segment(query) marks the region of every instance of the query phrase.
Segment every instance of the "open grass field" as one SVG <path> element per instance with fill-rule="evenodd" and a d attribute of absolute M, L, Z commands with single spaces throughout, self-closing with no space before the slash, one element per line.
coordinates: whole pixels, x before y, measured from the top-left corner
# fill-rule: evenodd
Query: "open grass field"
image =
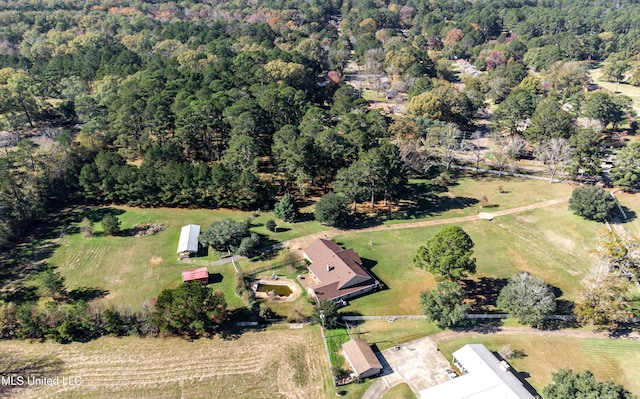
<path fill-rule="evenodd" d="M 122 207 L 87 209 L 86 214 L 95 217 L 97 237 L 83 238 L 74 227 L 78 224 L 69 222 L 69 230 L 75 232 L 56 239 L 57 249 L 47 262 L 54 266 L 65 277 L 70 290 L 84 287 L 104 290 L 108 302 L 119 305 L 130 305 L 137 310 L 144 301 L 157 296 L 162 289 L 174 287 L 181 282 L 180 272 L 185 269 L 209 265 L 219 258 L 215 253 L 198 259 L 192 264 L 177 260 L 176 249 L 181 227 L 188 223 L 200 224 L 204 230 L 214 221 L 226 218 L 241 220 L 252 217 L 252 230 L 271 238 L 263 224 L 274 215 L 270 212 L 262 212 L 256 217 L 251 213 L 225 210 L 194 210 L 161 208 L 145 209 Z M 156 234 L 143 237 L 124 236 L 112 237 L 100 235 L 101 229 L 98 215 L 113 211 L 119 217 L 123 231 L 137 224 L 150 223 L 162 223 L 166 225 L 166 229 Z M 214 275 L 214 288 L 220 288 L 224 293 L 231 307 L 242 306 L 240 299 L 234 296 L 235 272 L 231 264 L 220 266 L 209 266 L 209 272 Z M 281 229 L 276 236 L 278 240 L 311 233 L 323 229 L 317 222 L 310 222 L 291 224 L 280 222 Z M 80 212 L 81 216 L 73 215 L 74 219 L 80 220 L 84 214 Z"/>
<path fill-rule="evenodd" d="M 581 281 L 590 269 L 591 262 L 589 250 L 594 248 L 598 231 L 605 227 L 601 224 L 585 220 L 574 215 L 567 210 L 565 203 L 513 215 L 499 217 L 490 222 L 480 220 L 459 224 L 471 237 L 475 244 L 474 255 L 477 260 L 477 278 L 485 277 L 484 283 L 490 284 L 501 283 L 495 279 L 506 279 L 522 269 L 543 278 L 550 284 L 558 288 L 561 299 L 574 300 L 581 285 Z M 365 262 L 372 265 L 371 271 L 389 288 L 380 292 L 353 300 L 345 310 L 368 315 L 421 314 L 418 299 L 420 291 L 432 287 L 434 283 L 433 277 L 427 272 L 412 265 L 412 258 L 417 248 L 438 232 L 443 226 L 342 234 L 335 238 L 341 245 L 354 248 Z"/>
<path fill-rule="evenodd" d="M 398 219 L 385 221 L 385 224 L 392 224 L 403 223 L 408 220 L 420 220 L 437 219 L 472 215 L 481 212 L 493 212 L 542 202 L 558 198 L 569 197 L 574 187 L 567 184 L 556 183 L 552 184 L 545 181 L 508 177 L 486 176 L 482 177 L 462 177 L 444 193 L 434 193 L 429 190 L 430 186 L 427 180 L 413 180 L 410 187 L 414 192 L 411 200 L 402 200 L 400 211 L 396 212 Z M 482 208 L 480 202 L 483 197 L 488 201 Z"/>
<path fill-rule="evenodd" d="M 283 329 L 272 328 L 257 332 L 247 331 L 235 340 L 202 339 L 191 342 L 179 339 L 102 338 L 85 344 L 77 343 L 65 345 L 50 343 L 30 343 L 22 341 L 1 341 L 0 346 L 2 369 L 24 367 L 19 373 L 40 375 L 80 377 L 83 385 L 38 387 L 9 391 L 6 386 L 0 387 L 0 397 L 25 398 L 147 398 L 153 399 L 172 398 L 323 398 L 333 391 L 319 328 L 309 327 L 302 329 Z"/>
<path fill-rule="evenodd" d="M 625 95 L 629 97 L 633 100 L 633 106 L 636 110 L 640 109 L 640 87 L 635 86 L 624 83 L 620 83 L 617 87 L 617 93 Z M 609 82 L 601 79 L 602 73 L 601 68 L 600 68 L 590 70 L 590 75 L 594 82 L 600 86 L 614 93 L 616 89 L 616 82 Z"/>
<path fill-rule="evenodd" d="M 622 385 L 636 395 L 640 395 L 640 353 L 637 341 L 629 340 L 618 340 L 594 338 L 550 337 L 526 335 L 486 335 L 461 338 L 442 343 L 438 347 L 448 360 L 451 360 L 451 354 L 462 346 L 469 343 L 481 343 L 494 352 L 499 350 L 504 345 L 511 345 L 512 349 L 524 352 L 524 357 L 510 359 L 509 361 L 516 371 L 530 376 L 525 379 L 540 393 L 544 387 L 551 382 L 551 374 L 559 369 L 568 367 L 576 371 L 588 370 L 592 371 L 598 380 L 605 381 L 611 380 Z"/>
<path fill-rule="evenodd" d="M 274 215 L 270 212 L 252 213 L 223 210 L 145 209 L 121 207 L 79 210 L 68 223 L 67 234 L 55 239 L 57 248 L 47 262 L 52 265 L 66 278 L 68 289 L 89 288 L 103 290 L 107 302 L 118 305 L 129 305 L 136 309 L 146 300 L 157 296 L 162 289 L 176 286 L 180 281 L 180 272 L 184 269 L 207 266 L 215 282 L 212 286 L 223 291 L 231 308 L 242 306 L 242 302 L 234 293 L 235 271 L 231 265 L 211 266 L 218 256 L 213 254 L 190 261 L 178 261 L 175 252 L 181 226 L 195 222 L 205 228 L 213 221 L 228 217 L 237 220 L 252 218 L 252 229 L 268 238 L 282 241 L 327 229 L 314 221 L 291 224 L 280 223 L 278 234 L 268 233 L 263 223 Z M 504 279 L 520 270 L 526 270 L 542 277 L 562 291 L 563 299 L 573 299 L 590 264 L 588 253 L 602 225 L 582 220 L 569 212 L 565 203 L 524 213 L 496 218 L 494 222 L 476 221 L 461 224 L 476 243 L 475 255 L 478 261 L 478 277 Z M 347 310 L 367 314 L 419 314 L 418 292 L 434 285 L 431 274 L 412 266 L 411 259 L 417 248 L 442 227 L 431 227 L 362 233 L 346 232 L 336 237 L 339 243 L 355 249 L 378 277 L 389 289 L 353 301 Z M 423 220 L 476 214 L 481 210 L 475 202 L 484 196 L 488 204 L 481 211 L 503 210 L 570 195 L 571 187 L 564 184 L 550 184 L 542 181 L 486 177 L 477 179 L 462 178 L 446 193 L 439 193 L 442 203 L 419 202 L 405 207 L 407 220 Z M 165 223 L 167 228 L 157 234 L 138 238 L 132 236 L 83 238 L 77 230 L 77 222 L 86 214 L 98 222 L 104 212 L 117 213 L 125 230 L 142 223 Z M 284 261 L 282 253 L 273 258 L 255 262 L 246 260 L 240 261 L 240 267 L 246 271 L 262 269 L 268 274 Z M 295 303 L 273 304 L 277 313 L 285 315 L 297 309 L 306 314 L 310 310 L 305 297 Z M 283 267 L 276 270 L 277 274 L 295 278 L 298 272 L 291 268 Z M 635 196 L 621 197 L 624 206 L 637 209 Z M 414 189 L 428 188 L 415 181 Z M 97 233 L 101 231 L 100 223 L 96 223 Z"/>

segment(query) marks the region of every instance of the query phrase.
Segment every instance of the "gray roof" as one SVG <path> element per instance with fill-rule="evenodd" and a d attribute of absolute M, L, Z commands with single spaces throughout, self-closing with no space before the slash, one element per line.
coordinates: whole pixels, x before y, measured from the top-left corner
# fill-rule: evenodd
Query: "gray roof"
<path fill-rule="evenodd" d="M 195 254 L 198 250 L 198 239 L 200 232 L 200 226 L 198 225 L 190 224 L 182 227 L 177 250 L 177 253 L 190 252 Z"/>

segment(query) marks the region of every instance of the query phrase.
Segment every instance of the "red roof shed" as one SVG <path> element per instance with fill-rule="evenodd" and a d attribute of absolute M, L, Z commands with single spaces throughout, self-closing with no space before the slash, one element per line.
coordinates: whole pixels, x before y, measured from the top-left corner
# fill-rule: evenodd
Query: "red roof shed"
<path fill-rule="evenodd" d="M 182 271 L 182 281 L 185 282 L 201 281 L 207 284 L 209 275 L 207 268 L 205 267 L 201 268 Z"/>

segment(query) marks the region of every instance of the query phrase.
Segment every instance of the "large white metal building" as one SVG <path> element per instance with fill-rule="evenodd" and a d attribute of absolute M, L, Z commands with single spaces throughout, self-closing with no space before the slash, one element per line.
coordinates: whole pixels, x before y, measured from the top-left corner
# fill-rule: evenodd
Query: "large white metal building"
<path fill-rule="evenodd" d="M 452 380 L 420 391 L 420 399 L 536 399 L 533 395 L 528 391 L 521 380 L 513 374 L 507 362 L 500 360 L 482 344 L 467 344 L 453 354 L 453 364 L 464 374 Z"/>

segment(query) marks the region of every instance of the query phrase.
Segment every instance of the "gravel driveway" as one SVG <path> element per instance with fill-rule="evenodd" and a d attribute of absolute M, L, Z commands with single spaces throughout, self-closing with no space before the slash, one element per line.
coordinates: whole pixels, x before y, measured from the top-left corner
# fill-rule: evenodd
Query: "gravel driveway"
<path fill-rule="evenodd" d="M 445 372 L 449 367 L 449 363 L 437 349 L 436 345 L 431 338 L 428 337 L 400 345 L 400 349 L 391 348 L 381 352 L 383 358 L 381 362 L 384 367 L 382 374 L 363 395 L 363 399 L 379 399 L 388 388 L 403 382 L 407 383 L 416 394 L 422 390 L 449 380 Z"/>

